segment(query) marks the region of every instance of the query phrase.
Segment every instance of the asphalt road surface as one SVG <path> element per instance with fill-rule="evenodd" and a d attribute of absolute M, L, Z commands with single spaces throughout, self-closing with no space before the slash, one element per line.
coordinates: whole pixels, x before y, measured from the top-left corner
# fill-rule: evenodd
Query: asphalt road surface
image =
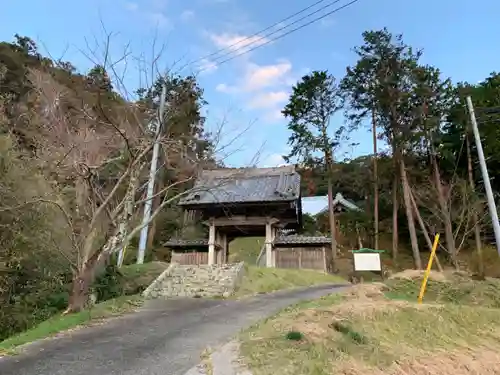
<path fill-rule="evenodd" d="M 303 300 L 314 299 L 340 290 L 344 286 L 326 285 L 291 291 L 284 291 L 237 301 L 192 299 L 159 300 L 151 301 L 142 311 L 112 320 L 104 324 L 79 330 L 56 339 L 48 340 L 30 345 L 21 355 L 0 359 L 0 375 L 183 375 L 192 367 L 199 363 L 202 351 L 208 346 L 215 346 L 229 340 L 242 329 L 261 319 L 271 315 L 285 307 Z"/>

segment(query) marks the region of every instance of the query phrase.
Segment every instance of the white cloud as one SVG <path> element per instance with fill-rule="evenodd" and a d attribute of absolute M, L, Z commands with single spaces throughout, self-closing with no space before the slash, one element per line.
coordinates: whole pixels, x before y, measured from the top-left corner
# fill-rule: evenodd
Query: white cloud
<path fill-rule="evenodd" d="M 244 59 L 238 60 L 237 69 L 241 69 L 241 74 L 237 74 L 234 82 L 221 83 L 217 85 L 216 91 L 234 95 L 238 94 L 239 98 L 244 101 L 246 108 L 261 111 L 261 115 L 264 121 L 274 123 L 283 120 L 281 110 L 284 102 L 288 100 L 290 87 L 296 83 L 298 73 L 294 73 L 292 63 L 285 59 L 279 59 L 273 64 L 258 64 L 250 60 L 249 55 L 245 55 Z M 243 34 L 233 33 L 205 33 L 216 47 L 225 50 L 216 59 L 231 57 L 267 42 L 267 39 L 256 36 L 249 37 Z"/>
<path fill-rule="evenodd" d="M 216 47 L 228 49 L 237 54 L 243 53 L 247 53 L 251 49 L 264 44 L 269 40 L 263 37 L 255 36 L 249 37 L 244 35 L 228 33 L 216 34 L 210 33 L 212 34 L 208 34 L 210 40 L 214 43 Z"/>
<path fill-rule="evenodd" d="M 125 4 L 125 8 L 130 11 L 137 11 L 138 9 L 138 4 L 133 2 L 126 2 Z"/>
<path fill-rule="evenodd" d="M 243 85 L 244 91 L 252 91 L 279 84 L 288 84 L 287 79 L 292 69 L 292 64 L 286 60 L 279 63 L 271 65 L 259 65 L 251 63 L 247 65 L 247 71 L 244 80 Z"/>
<path fill-rule="evenodd" d="M 262 94 L 263 89 L 274 87 L 289 86 L 295 83 L 295 79 L 291 76 L 292 66 L 290 62 L 284 60 L 276 64 L 264 65 L 260 65 L 253 63 L 247 63 L 244 68 L 245 72 L 243 76 L 235 85 L 221 84 L 218 85 L 218 91 L 232 93 L 240 92 L 241 93 L 257 93 L 257 95 Z"/>
<path fill-rule="evenodd" d="M 281 104 L 287 100 L 289 96 L 288 92 L 284 91 L 273 91 L 269 92 L 265 92 L 257 95 L 248 103 L 248 107 L 252 109 L 262 109 L 275 108 L 276 106 Z"/>
<path fill-rule="evenodd" d="M 180 19 L 185 22 L 189 21 L 193 19 L 195 15 L 194 11 L 187 9 L 182 12 L 180 16 Z"/>
<path fill-rule="evenodd" d="M 216 86 L 216 91 L 222 92 L 225 93 L 233 93 L 237 92 L 237 90 L 234 86 L 230 86 L 224 83 L 221 83 Z"/>
<path fill-rule="evenodd" d="M 198 63 L 198 67 L 196 68 L 200 69 L 202 74 L 208 74 L 213 72 L 218 69 L 218 67 L 216 63 L 208 59 L 203 59 Z"/>

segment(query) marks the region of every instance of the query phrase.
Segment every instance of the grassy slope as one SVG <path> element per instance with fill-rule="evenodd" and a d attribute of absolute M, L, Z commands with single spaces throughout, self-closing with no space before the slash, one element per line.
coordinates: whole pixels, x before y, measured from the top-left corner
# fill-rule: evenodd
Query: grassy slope
<path fill-rule="evenodd" d="M 255 374 L 348 374 L 352 375 L 381 374 L 445 374 L 500 373 L 499 350 L 500 328 L 500 282 L 491 279 L 485 282 L 454 279 L 443 284 L 432 280 L 424 306 L 415 304 L 420 280 L 390 280 L 387 286 L 365 284 L 356 286 L 343 297 L 335 296 L 285 310 L 276 316 L 253 327 L 242 334 L 242 353 Z M 301 339 L 297 341 L 289 340 L 292 335 Z"/>
<path fill-rule="evenodd" d="M 52 336 L 60 332 L 69 330 L 76 327 L 104 319 L 125 314 L 133 311 L 142 305 L 143 299 L 138 295 L 124 296 L 97 304 L 92 309 L 69 315 L 57 315 L 45 321 L 33 328 L 25 332 L 0 342 L 0 354 L 13 352 L 16 347 L 28 343 L 41 339 Z M 125 280 L 125 292 L 130 291 L 142 291 L 158 276 L 168 267 L 168 264 L 159 262 L 153 262 L 140 265 L 134 265 L 124 266 L 122 270 Z"/>
<path fill-rule="evenodd" d="M 247 265 L 245 275 L 238 289 L 233 297 L 240 297 L 262 293 L 266 293 L 289 288 L 322 284 L 328 283 L 345 282 L 345 280 L 339 277 L 325 274 L 320 272 L 309 270 L 281 269 L 275 269 L 260 268 L 255 266 L 259 254 L 265 239 L 258 237 L 249 237 L 245 238 L 238 238 L 230 243 L 230 262 L 244 261 Z"/>
<path fill-rule="evenodd" d="M 134 264 L 125 266 L 121 268 L 125 281 L 124 289 L 126 294 L 141 292 L 146 288 L 167 268 L 169 264 L 162 262 L 150 262 L 142 264 Z"/>
<path fill-rule="evenodd" d="M 261 268 L 254 266 L 247 266 L 245 275 L 234 296 L 237 297 L 252 295 L 297 287 L 331 283 L 345 283 L 345 280 L 339 277 L 312 270 L 287 269 L 267 268 Z"/>
<path fill-rule="evenodd" d="M 264 243 L 264 239 L 259 237 L 243 237 L 241 238 L 237 238 L 230 243 L 229 248 L 229 257 L 231 262 L 238 262 L 243 261 L 250 265 L 255 265 L 259 254 L 262 247 Z"/>

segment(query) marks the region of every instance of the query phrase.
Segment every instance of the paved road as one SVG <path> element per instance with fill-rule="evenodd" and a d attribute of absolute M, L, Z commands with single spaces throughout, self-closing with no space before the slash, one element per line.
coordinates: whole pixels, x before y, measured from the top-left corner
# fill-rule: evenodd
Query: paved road
<path fill-rule="evenodd" d="M 25 354 L 9 358 L 0 359 L 0 375 L 7 375 L 161 375 L 181 375 L 200 362 L 200 353 L 208 346 L 214 346 L 226 341 L 253 322 L 273 314 L 279 310 L 298 301 L 317 298 L 339 290 L 341 286 L 329 285 L 291 291 L 279 292 L 238 301 L 183 299 L 163 301 L 152 301 L 143 311 L 113 320 L 103 325 L 80 330 L 56 339 L 34 344 L 27 349 Z"/>

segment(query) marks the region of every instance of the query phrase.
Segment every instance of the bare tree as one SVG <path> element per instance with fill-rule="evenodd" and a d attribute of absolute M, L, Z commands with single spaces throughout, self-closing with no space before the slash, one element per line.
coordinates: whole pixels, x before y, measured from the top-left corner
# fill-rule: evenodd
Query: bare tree
<path fill-rule="evenodd" d="M 473 192 L 468 185 L 467 181 L 461 179 L 455 178 L 453 182 L 446 184 L 442 181 L 439 182 L 440 187 L 436 186 L 435 176 L 431 176 L 427 184 L 422 183 L 417 187 L 413 187 L 415 206 L 415 210 L 418 211 L 418 206 L 422 207 L 425 212 L 425 221 L 429 230 L 433 234 L 444 231 L 448 222 L 452 231 L 451 240 L 453 245 L 451 249 L 448 246 L 448 240 L 445 247 L 442 243 L 439 247 L 446 251 L 455 269 L 459 267 L 457 260 L 457 256 L 464 247 L 471 235 L 475 230 L 476 219 L 478 223 L 485 219 L 484 212 L 481 218 L 478 218 L 478 202 Z M 446 210 L 443 210 L 443 203 L 440 199 L 445 199 L 445 204 Z"/>

